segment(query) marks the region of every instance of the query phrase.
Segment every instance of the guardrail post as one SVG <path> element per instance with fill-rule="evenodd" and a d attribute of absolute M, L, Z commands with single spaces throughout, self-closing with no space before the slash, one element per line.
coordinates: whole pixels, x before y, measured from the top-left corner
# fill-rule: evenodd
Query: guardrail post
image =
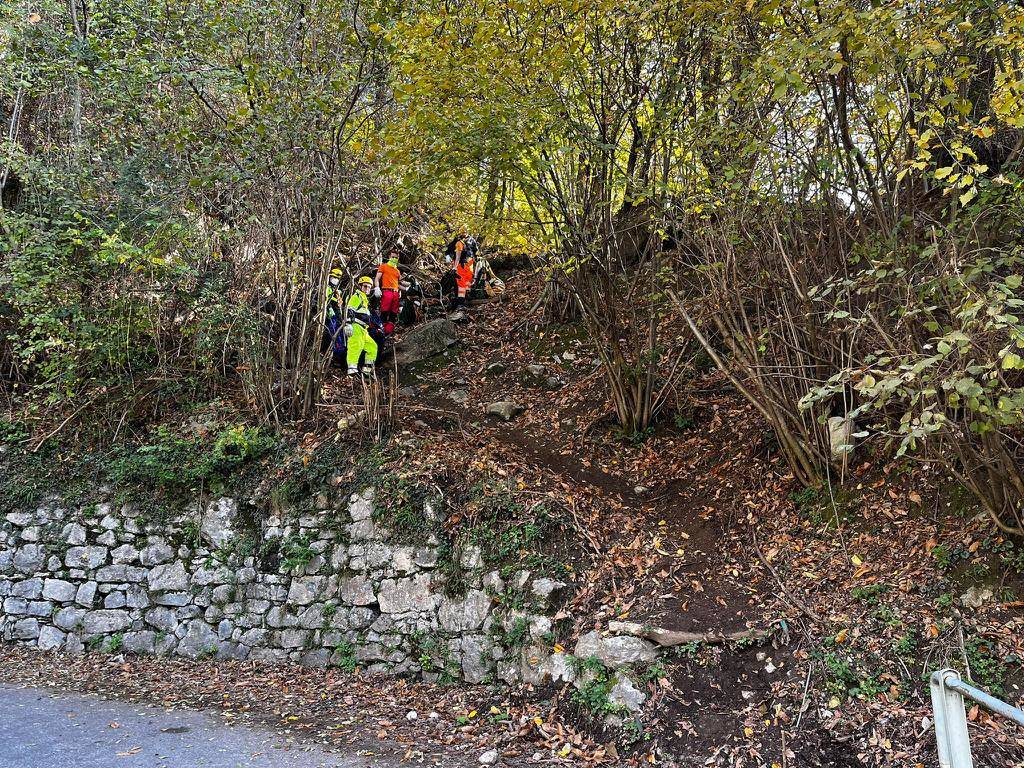
<path fill-rule="evenodd" d="M 951 668 L 933 672 L 930 683 L 931 697 L 933 706 L 934 722 L 940 768 L 973 768 L 968 729 L 963 697 L 956 691 L 949 689 L 946 684 L 947 680 L 960 681 L 960 674 Z"/>

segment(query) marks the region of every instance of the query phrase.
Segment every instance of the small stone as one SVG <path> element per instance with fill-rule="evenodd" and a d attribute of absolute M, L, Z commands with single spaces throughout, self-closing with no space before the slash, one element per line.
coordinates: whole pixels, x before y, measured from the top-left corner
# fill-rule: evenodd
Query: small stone
<path fill-rule="evenodd" d="M 525 410 L 522 406 L 510 401 L 499 401 L 488 404 L 485 411 L 487 415 L 495 417 L 507 422 L 511 421 Z"/>
<path fill-rule="evenodd" d="M 498 752 L 494 748 L 483 753 L 479 757 L 479 763 L 482 765 L 494 765 L 498 759 Z"/>
<path fill-rule="evenodd" d="M 409 721 L 414 721 L 418 719 L 418 713 L 414 710 L 407 712 L 406 719 Z"/>
<path fill-rule="evenodd" d="M 973 586 L 960 596 L 960 602 L 965 608 L 976 609 L 991 601 L 994 596 L 994 590 L 989 586 Z"/>
<path fill-rule="evenodd" d="M 634 713 L 640 711 L 647 698 L 646 694 L 638 689 L 629 677 L 619 673 L 616 677 L 613 685 L 608 694 L 608 702 L 616 707 L 620 707 Z"/>

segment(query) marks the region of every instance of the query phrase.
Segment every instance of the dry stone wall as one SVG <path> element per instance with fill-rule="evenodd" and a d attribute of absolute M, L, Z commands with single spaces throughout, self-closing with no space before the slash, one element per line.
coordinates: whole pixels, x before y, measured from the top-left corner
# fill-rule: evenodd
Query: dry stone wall
<path fill-rule="evenodd" d="M 509 682 L 570 681 L 574 675 L 567 656 L 552 652 L 550 611 L 565 585 L 523 570 L 487 570 L 475 547 L 442 556 L 443 547 L 432 537 L 420 546 L 399 542 L 375 515 L 373 488 L 364 490 L 333 507 L 322 497 L 318 513 L 299 516 L 277 515 L 260 522 L 257 530 L 242 530 L 237 501 L 226 497 L 207 502 L 201 515 L 185 514 L 165 523 L 154 523 L 131 508 L 103 504 L 85 509 L 67 508 L 55 502 L 32 511 L 9 513 L 0 523 L 0 635 L 5 640 L 74 653 L 90 649 L 150 654 L 299 663 L 312 666 L 360 667 L 368 671 L 481 681 L 497 678 Z M 448 591 L 452 557 L 463 575 L 457 595 Z"/>

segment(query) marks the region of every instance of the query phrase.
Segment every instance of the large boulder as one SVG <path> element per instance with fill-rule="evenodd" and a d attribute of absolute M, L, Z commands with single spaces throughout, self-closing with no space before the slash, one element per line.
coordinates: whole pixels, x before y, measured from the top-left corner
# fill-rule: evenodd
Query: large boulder
<path fill-rule="evenodd" d="M 443 352 L 456 343 L 458 338 L 456 325 L 448 319 L 439 318 L 405 331 L 401 340 L 395 347 L 395 357 L 399 365 L 409 365 L 423 361 Z"/>

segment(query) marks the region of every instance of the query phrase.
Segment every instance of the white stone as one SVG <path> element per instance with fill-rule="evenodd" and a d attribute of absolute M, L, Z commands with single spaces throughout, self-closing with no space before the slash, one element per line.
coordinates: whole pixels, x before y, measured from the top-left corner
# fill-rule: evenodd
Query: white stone
<path fill-rule="evenodd" d="M 66 634 L 53 626 L 45 625 L 39 629 L 38 647 L 43 651 L 47 651 L 59 649 L 64 645 L 66 638 Z"/>
<path fill-rule="evenodd" d="M 492 600 L 483 590 L 471 590 L 462 598 L 443 598 L 438 614 L 438 619 L 442 629 L 454 633 L 477 630 L 481 627 L 491 608 Z"/>
<path fill-rule="evenodd" d="M 223 497 L 210 502 L 202 516 L 200 531 L 202 538 L 215 548 L 223 547 L 231 541 L 235 535 L 233 528 L 238 512 L 238 502 L 234 499 Z"/>
<path fill-rule="evenodd" d="M 185 591 L 189 585 L 189 579 L 181 562 L 173 563 L 155 566 L 149 571 L 148 580 L 150 592 L 166 592 Z"/>
<path fill-rule="evenodd" d="M 85 615 L 82 624 L 84 631 L 89 635 L 116 633 L 124 630 L 131 626 L 132 620 L 128 612 L 119 610 L 97 610 Z"/>
<path fill-rule="evenodd" d="M 574 655 L 578 658 L 583 659 L 595 657 L 609 668 L 617 668 L 630 664 L 653 662 L 656 657 L 656 651 L 652 644 L 639 638 L 628 636 L 613 636 L 605 638 L 596 630 L 579 637 Z"/>
<path fill-rule="evenodd" d="M 608 694 L 608 702 L 615 707 L 624 709 L 634 713 L 640 711 L 647 698 L 646 694 L 638 689 L 630 678 L 618 672 L 615 678 L 614 683 Z"/>
<path fill-rule="evenodd" d="M 44 583 L 42 591 L 42 596 L 47 599 L 62 602 L 68 602 L 75 599 L 77 592 L 77 587 L 70 582 L 56 579 L 47 579 Z"/>

